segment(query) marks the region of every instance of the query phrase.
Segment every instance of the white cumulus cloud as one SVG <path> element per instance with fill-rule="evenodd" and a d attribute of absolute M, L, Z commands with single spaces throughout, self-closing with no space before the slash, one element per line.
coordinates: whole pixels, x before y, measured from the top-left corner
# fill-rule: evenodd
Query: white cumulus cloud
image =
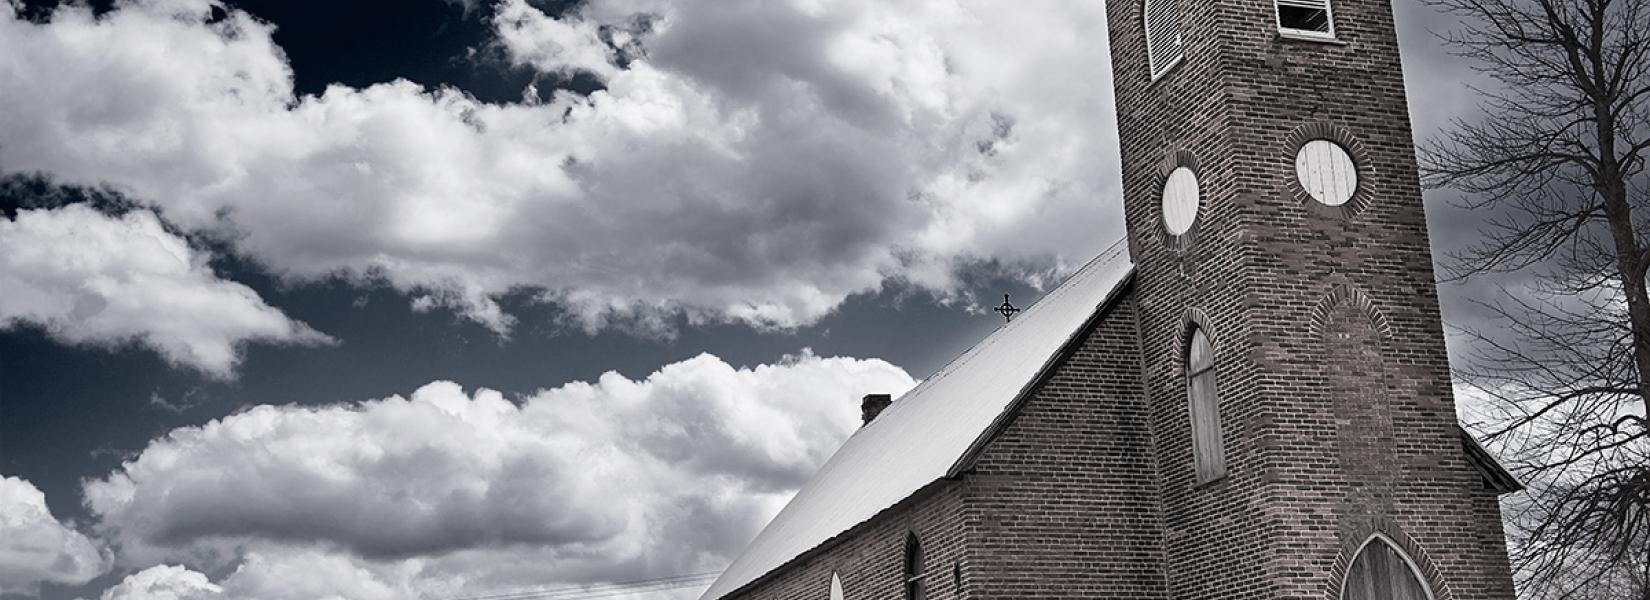
<path fill-rule="evenodd" d="M 72 344 L 111 345 L 134 342 L 153 348 L 169 361 L 220 377 L 230 376 L 240 357 L 239 347 L 246 342 L 317 344 L 331 340 L 265 303 L 251 287 L 218 278 L 207 264 L 208 257 L 165 229 L 153 213 L 140 209 L 115 218 L 78 204 L 55 209 L 20 211 L 15 220 L 0 218 L 0 312 L 0 331 L 27 323 L 40 326 L 53 337 Z"/>
<path fill-rule="evenodd" d="M 120 583 L 104 591 L 101 600 L 205 600 L 221 598 L 222 588 L 211 583 L 206 575 L 175 565 L 156 565 L 125 577 Z"/>
<path fill-rule="evenodd" d="M 348 582 L 358 586 L 340 598 L 389 598 L 417 592 L 486 591 L 515 586 L 641 578 L 711 570 L 725 563 L 858 425 L 858 398 L 869 392 L 901 393 L 915 383 L 904 371 L 883 361 L 819 357 L 807 352 L 776 364 L 739 369 L 709 354 L 674 363 L 638 381 L 610 372 L 594 382 L 575 382 L 512 401 L 485 388 L 468 393 L 452 382 L 433 382 L 408 396 L 329 406 L 258 406 L 206 424 L 172 430 L 108 476 L 85 483 L 85 503 L 125 565 L 183 564 L 204 572 L 236 565 L 236 573 L 217 584 L 241 598 L 276 598 L 256 581 L 281 582 L 283 572 L 304 572 L 317 597 Z"/>
<path fill-rule="evenodd" d="M 192 231 L 215 232 L 289 281 L 344 275 L 385 280 L 417 298 L 421 308 L 452 307 L 502 333 L 513 323 L 496 298 L 515 289 L 539 290 L 539 299 L 564 303 L 591 330 L 615 322 L 657 329 L 672 316 L 785 328 L 815 321 L 853 294 L 876 291 L 891 280 L 907 281 L 944 295 L 955 291 L 958 266 L 996 259 L 1033 271 L 1076 264 L 1121 234 L 1102 3 L 1064 0 L 1017 12 L 985 0 L 807 1 L 593 0 L 556 20 L 520 0 L 499 1 L 495 26 L 510 59 L 543 71 L 592 73 L 605 87 L 587 96 L 558 91 L 534 102 L 490 105 L 451 89 L 427 89 L 403 80 L 300 97 L 270 26 L 238 11 L 211 22 L 209 0 L 124 0 L 102 17 L 69 5 L 37 25 L 0 10 L 0 172 L 42 172 L 63 183 L 112 185 Z"/>
<path fill-rule="evenodd" d="M 90 538 L 54 517 L 46 504 L 44 494 L 29 481 L 15 477 L 0 477 L 0 594 L 33 594 L 42 583 L 69 584 L 82 584 L 105 572 L 109 565 L 108 557 Z"/>

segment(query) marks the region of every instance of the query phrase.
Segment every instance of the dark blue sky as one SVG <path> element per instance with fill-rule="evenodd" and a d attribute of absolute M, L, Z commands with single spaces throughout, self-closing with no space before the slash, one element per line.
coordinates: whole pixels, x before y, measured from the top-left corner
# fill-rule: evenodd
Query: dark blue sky
<path fill-rule="evenodd" d="M 566 325 L 557 305 L 534 302 L 528 292 L 506 298 L 503 305 L 520 323 L 507 339 L 445 310 L 414 312 L 408 296 L 390 287 L 337 279 L 320 283 L 285 284 L 258 265 L 221 245 L 212 265 L 219 277 L 251 286 L 270 305 L 340 341 L 324 348 L 250 344 L 234 380 L 219 380 L 169 364 L 150 349 L 134 344 L 111 348 L 64 345 L 28 324 L 0 332 L 0 472 L 28 480 L 43 491 L 54 515 L 85 524 L 91 517 L 81 504 L 81 481 L 107 475 L 153 439 L 181 426 L 199 425 L 258 404 L 331 404 L 406 394 L 434 379 L 522 394 L 615 370 L 636 380 L 667 364 L 709 352 L 736 366 L 772 363 L 808 347 L 821 356 L 881 357 L 922 378 L 1000 323 L 999 317 L 940 303 L 930 293 L 894 282 L 880 294 L 855 296 L 818 324 L 793 331 L 762 332 L 741 324 L 695 326 L 679 318 L 675 337 L 640 336 L 610 331 L 592 335 Z M 330 84 L 363 87 L 404 77 L 427 87 L 452 86 L 485 102 L 514 103 L 528 84 L 588 92 L 600 83 L 587 77 L 539 74 L 506 64 L 493 44 L 487 6 L 472 9 L 439 0 L 326 2 L 273 0 L 230 3 L 278 26 L 275 36 L 295 71 L 298 94 L 319 94 Z M 13 218 L 19 208 L 46 208 L 87 201 L 114 215 L 131 206 L 118 193 L 55 185 L 49 178 L 12 173 L 0 191 L 0 206 Z M 1036 292 L 983 266 L 968 286 L 976 297 L 990 299 L 1009 291 L 1020 304 L 1032 302 Z M 46 599 L 91 595 L 119 580 L 118 570 L 78 589 L 47 585 Z M 28 0 L 32 16 L 42 20 L 54 3 Z M 542 5 L 552 15 L 566 6 Z"/>

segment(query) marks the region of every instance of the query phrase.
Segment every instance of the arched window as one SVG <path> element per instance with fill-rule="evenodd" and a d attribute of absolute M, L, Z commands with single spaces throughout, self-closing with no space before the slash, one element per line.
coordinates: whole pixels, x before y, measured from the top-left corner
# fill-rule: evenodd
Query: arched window
<path fill-rule="evenodd" d="M 842 584 L 839 575 L 833 571 L 831 578 L 830 585 L 830 600 L 844 600 L 844 594 Z"/>
<path fill-rule="evenodd" d="M 1215 480 L 1225 475 L 1224 454 L 1219 408 L 1218 382 L 1213 348 L 1205 332 L 1200 328 L 1194 328 L 1190 336 L 1186 358 L 1186 368 L 1193 452 L 1198 483 Z"/>
<path fill-rule="evenodd" d="M 1431 600 L 1431 595 L 1410 561 L 1396 548 L 1381 537 L 1377 536 L 1370 539 L 1359 552 L 1348 570 L 1341 592 L 1340 600 Z"/>
<path fill-rule="evenodd" d="M 905 567 L 904 571 L 906 595 L 907 600 L 927 600 L 923 581 L 924 559 L 920 542 L 914 533 L 910 533 L 906 539 L 905 552 Z"/>
<path fill-rule="evenodd" d="M 1152 78 L 1156 79 L 1178 64 L 1182 57 L 1182 45 L 1181 23 L 1178 5 L 1180 0 L 1144 0 L 1144 19 L 1148 57 Z"/>

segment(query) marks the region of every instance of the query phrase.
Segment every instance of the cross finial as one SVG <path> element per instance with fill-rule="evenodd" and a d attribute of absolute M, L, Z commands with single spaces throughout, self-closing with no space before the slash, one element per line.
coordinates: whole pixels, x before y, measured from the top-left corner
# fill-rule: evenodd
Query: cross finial
<path fill-rule="evenodd" d="M 993 310 L 1005 318 L 1005 322 L 1011 322 L 1014 315 L 1023 310 L 1011 304 L 1009 294 L 1004 294 L 1004 303 Z"/>

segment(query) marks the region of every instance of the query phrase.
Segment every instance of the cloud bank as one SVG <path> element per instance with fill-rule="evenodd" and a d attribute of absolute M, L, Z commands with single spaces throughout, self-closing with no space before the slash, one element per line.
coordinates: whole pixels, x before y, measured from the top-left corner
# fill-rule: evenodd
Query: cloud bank
<path fill-rule="evenodd" d="M 110 185 L 151 206 L 188 231 L 215 233 L 290 282 L 340 275 L 385 281 L 415 296 L 421 308 L 448 306 L 502 333 L 513 324 L 495 300 L 510 290 L 533 289 L 541 300 L 564 303 L 589 330 L 618 322 L 656 331 L 674 317 L 785 328 L 814 322 L 853 294 L 876 291 L 890 280 L 906 281 L 944 295 L 955 292 L 958 267 L 991 258 L 1032 270 L 1074 266 L 1122 233 L 1116 216 L 1115 157 L 1101 4 L 1068 0 L 1033 11 L 1009 11 L 983 0 L 793 2 L 594 0 L 558 21 L 520 0 L 500 2 L 495 25 L 509 59 L 543 72 L 589 72 L 605 85 L 590 96 L 534 90 L 522 104 L 488 104 L 451 89 L 425 89 L 403 80 L 357 89 L 335 85 L 319 96 L 295 96 L 292 74 L 267 25 L 235 9 L 213 21 L 210 0 L 125 0 L 101 17 L 68 5 L 39 25 L 0 10 L 0 151 L 0 172 L 45 173 L 61 183 Z"/>
<path fill-rule="evenodd" d="M 57 520 L 46 505 L 44 494 L 29 481 L 14 477 L 0 477 L 0 594 L 14 594 L 33 595 L 43 583 L 68 584 L 84 584 L 109 569 L 109 559 L 92 540 L 72 527 Z"/>
<path fill-rule="evenodd" d="M 332 340 L 266 304 L 252 288 L 218 278 L 207 264 L 207 255 L 191 248 L 188 242 L 165 230 L 153 213 L 140 209 L 115 218 L 79 204 L 56 209 L 20 211 L 15 220 L 0 218 L 0 310 L 0 331 L 26 324 L 38 325 L 54 338 L 72 344 L 103 346 L 136 343 L 152 348 L 173 364 L 190 367 L 215 377 L 229 377 L 240 358 L 239 347 L 248 342 L 327 344 Z"/>
<path fill-rule="evenodd" d="M 868 392 L 900 393 L 915 384 L 903 370 L 881 361 L 821 357 L 806 352 L 777 364 L 738 369 L 709 354 L 666 366 L 641 381 L 610 372 L 592 383 L 576 382 L 512 401 L 489 389 L 468 393 L 452 382 L 432 382 L 408 396 L 329 406 L 258 406 L 198 427 L 181 427 L 154 441 L 115 472 L 85 484 L 85 503 L 126 566 L 185 565 L 200 573 L 236 567 L 219 585 L 233 598 L 295 598 L 280 571 L 303 572 L 316 597 L 385 598 L 567 582 L 625 580 L 719 569 L 858 426 L 857 399 Z M 123 585 L 135 590 L 177 581 L 200 583 L 186 572 L 170 570 L 132 575 Z"/>

